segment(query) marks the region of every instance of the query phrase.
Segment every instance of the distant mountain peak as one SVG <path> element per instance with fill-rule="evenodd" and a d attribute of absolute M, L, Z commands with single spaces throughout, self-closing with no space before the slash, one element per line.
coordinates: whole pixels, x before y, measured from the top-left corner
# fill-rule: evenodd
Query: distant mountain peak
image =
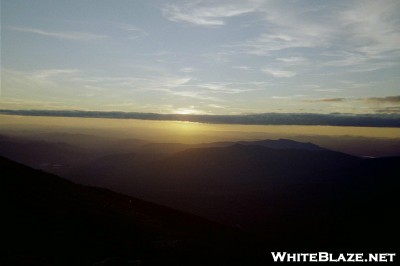
<path fill-rule="evenodd" d="M 308 142 L 300 142 L 288 139 L 286 139 L 280 138 L 282 139 L 272 140 L 270 139 L 254 141 L 244 141 L 238 142 L 239 144 L 246 145 L 254 145 L 266 147 L 273 149 L 289 149 L 304 150 L 315 151 L 328 150 L 315 144 Z"/>

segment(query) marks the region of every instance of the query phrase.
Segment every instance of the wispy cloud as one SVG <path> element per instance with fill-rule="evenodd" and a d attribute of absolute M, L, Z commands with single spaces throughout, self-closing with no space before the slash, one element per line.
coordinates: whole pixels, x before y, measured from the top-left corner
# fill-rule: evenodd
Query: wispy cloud
<path fill-rule="evenodd" d="M 312 61 L 313 65 L 309 64 L 310 68 L 336 67 L 338 72 L 345 68 L 349 71 L 356 72 L 369 72 L 392 67 L 399 65 L 400 53 L 400 24 L 398 18 L 400 7 L 400 2 L 395 0 L 387 0 L 383 1 L 347 1 L 343 3 L 336 2 L 328 5 L 322 3 L 316 7 L 304 5 L 298 5 L 289 9 L 286 3 L 278 1 L 264 1 L 256 11 L 263 15 L 263 20 L 258 23 L 265 29 L 255 37 L 221 46 L 222 50 L 228 55 L 245 54 L 255 56 L 267 56 L 275 59 L 280 66 L 293 66 L 305 64 Z M 282 53 L 294 54 L 297 56 L 287 57 L 282 57 Z"/>
<path fill-rule="evenodd" d="M 265 73 L 267 73 L 266 74 L 276 78 L 288 78 L 296 76 L 296 72 L 291 71 L 287 71 L 275 69 L 264 68 L 260 70 Z"/>
<path fill-rule="evenodd" d="M 72 32 L 62 31 L 48 31 L 34 28 L 14 27 L 7 27 L 10 29 L 16 31 L 30 33 L 48 37 L 52 37 L 54 38 L 70 40 L 85 41 L 98 40 L 105 39 L 109 38 L 109 36 L 96 34 L 85 32 L 78 32 L 70 31 Z"/>
<path fill-rule="evenodd" d="M 322 63 L 322 66 L 334 67 L 341 68 L 345 67 L 351 72 L 369 72 L 387 68 L 393 67 L 400 64 L 396 61 L 392 61 L 392 58 L 385 58 L 381 56 L 369 56 L 365 54 L 358 52 L 340 51 L 335 54 L 328 55 L 328 59 Z"/>
<path fill-rule="evenodd" d="M 80 72 L 78 69 L 44 69 L 46 70 L 42 70 L 31 72 L 32 77 L 43 79 L 49 79 L 53 77 L 66 76 L 66 75 L 69 76 L 76 74 Z"/>
<path fill-rule="evenodd" d="M 351 97 L 343 98 L 326 98 L 312 99 L 308 99 L 305 101 L 314 102 L 342 102 L 346 101 L 353 102 L 376 103 L 389 104 L 400 104 L 400 95 L 396 95 L 398 96 L 375 97 L 370 97 L 354 98 L 356 97 L 349 98 Z"/>
<path fill-rule="evenodd" d="M 272 52 L 283 50 L 289 48 L 306 48 L 313 47 L 313 41 L 305 38 L 303 39 L 297 36 L 278 33 L 276 34 L 263 34 L 258 37 L 254 39 L 247 40 L 236 44 L 225 45 L 226 48 L 235 50 L 239 53 L 261 56 L 271 55 Z"/>
<path fill-rule="evenodd" d="M 261 56 L 267 56 L 279 51 L 290 49 L 298 49 L 322 47 L 328 46 L 335 30 L 332 25 L 329 17 L 323 18 L 327 21 L 320 20 L 321 13 L 325 13 L 319 10 L 308 7 L 305 5 L 297 5 L 289 9 L 285 2 L 275 1 L 263 1 L 261 5 L 257 10 L 262 15 L 263 19 L 259 23 L 265 28 L 258 36 L 224 46 L 226 49 L 235 51 L 237 53 Z"/>
<path fill-rule="evenodd" d="M 195 90 L 187 90 L 181 91 L 170 89 L 161 89 L 159 90 L 170 94 L 176 96 L 187 98 L 191 98 L 200 100 L 216 102 L 220 102 L 221 101 L 219 98 L 210 96 L 208 94 L 203 91 Z"/>
<path fill-rule="evenodd" d="M 55 87 L 60 80 L 66 80 L 72 79 L 80 75 L 80 70 L 76 69 L 47 69 L 32 71 L 19 71 L 8 69 L 3 68 L 2 71 L 3 81 L 6 88 L 10 86 L 14 88 L 17 86 L 35 87 L 39 88 L 50 87 Z"/>
<path fill-rule="evenodd" d="M 198 26 L 214 27 L 218 26 L 222 26 L 226 24 L 226 19 L 233 17 L 238 16 L 255 11 L 257 6 L 257 2 L 253 1 L 246 1 L 234 2 L 230 1 L 225 4 L 218 4 L 217 6 L 215 2 L 211 2 L 212 5 L 203 4 L 203 2 L 198 1 L 193 3 L 188 3 L 184 5 L 176 5 L 172 4 L 164 6 L 162 10 L 164 17 L 171 21 L 176 22 L 183 22 Z"/>
<path fill-rule="evenodd" d="M 250 86 L 252 85 L 247 83 L 246 84 L 234 82 L 212 82 L 208 83 L 203 83 L 197 84 L 194 86 L 201 88 L 209 90 L 209 92 L 214 93 L 231 94 L 235 94 L 242 93 L 255 90 L 254 86 Z"/>
<path fill-rule="evenodd" d="M 247 66 L 232 66 L 233 70 L 234 69 L 247 70 L 245 71 L 251 70 L 251 67 Z"/>
<path fill-rule="evenodd" d="M 65 101 L 37 100 L 21 98 L 5 97 L 0 97 L 0 105 L 2 109 L 16 110 L 17 109 L 29 109 L 33 110 L 35 109 L 58 110 L 86 110 L 80 106 L 72 104 L 65 103 Z"/>
<path fill-rule="evenodd" d="M 339 18 L 348 31 L 352 38 L 353 43 L 357 45 L 356 50 L 368 56 L 374 56 L 381 55 L 387 52 L 396 51 L 400 51 L 400 31 L 398 22 L 398 16 L 400 8 L 400 2 L 396 0 L 377 1 L 369 0 L 367 1 L 355 1 L 348 4 L 348 8 L 342 11 Z"/>
<path fill-rule="evenodd" d="M 376 109 L 375 110 L 376 113 L 389 114 L 399 114 L 400 116 L 400 106 L 393 106 L 391 107 L 387 107 Z"/>
<path fill-rule="evenodd" d="M 287 57 L 285 58 L 276 58 L 276 61 L 282 62 L 286 65 L 292 66 L 305 64 L 308 63 L 309 60 L 307 58 L 303 57 Z"/>
<path fill-rule="evenodd" d="M 289 95 L 285 96 L 277 95 L 271 96 L 271 99 L 276 100 L 296 100 L 300 98 L 306 97 L 308 95 L 298 94 L 296 95 Z"/>
<path fill-rule="evenodd" d="M 145 30 L 133 25 L 124 23 L 120 23 L 122 24 L 119 24 L 120 29 L 121 29 L 127 32 L 128 38 L 129 39 L 133 40 L 138 38 L 147 36 L 150 34 L 146 31 Z"/>
<path fill-rule="evenodd" d="M 347 99 L 345 98 L 324 98 L 320 99 L 308 99 L 304 101 L 307 102 L 326 102 L 330 103 L 341 102 L 347 101 Z"/>
<path fill-rule="evenodd" d="M 178 71 L 185 73 L 191 73 L 197 71 L 197 69 L 192 67 L 186 67 L 182 68 Z"/>
<path fill-rule="evenodd" d="M 183 86 L 187 83 L 192 79 L 192 77 L 171 75 L 167 76 L 156 75 L 140 76 L 137 77 L 133 76 L 99 76 L 91 75 L 85 74 L 87 75 L 78 76 L 73 78 L 73 81 L 77 81 L 82 84 L 86 84 L 90 89 L 94 88 L 100 90 L 126 89 L 144 92 L 144 91 L 159 90 L 166 89 L 175 88 Z"/>
<path fill-rule="evenodd" d="M 191 82 L 190 84 L 184 83 L 180 84 L 176 84 L 173 86 L 167 86 L 163 85 L 151 87 L 149 90 L 157 91 L 180 97 L 197 99 L 209 102 L 226 102 L 225 95 L 232 95 L 236 94 L 245 93 L 251 91 L 257 90 L 260 84 L 251 84 L 247 83 L 245 84 L 237 82 Z"/>
<path fill-rule="evenodd" d="M 343 91 L 343 89 L 331 88 L 315 88 L 311 90 L 314 90 L 312 91 L 318 92 L 322 92 L 335 93 Z"/>
<path fill-rule="evenodd" d="M 368 102 L 375 103 L 391 103 L 400 104 L 400 95 L 396 96 L 392 96 L 382 97 L 371 97 L 364 99 Z"/>

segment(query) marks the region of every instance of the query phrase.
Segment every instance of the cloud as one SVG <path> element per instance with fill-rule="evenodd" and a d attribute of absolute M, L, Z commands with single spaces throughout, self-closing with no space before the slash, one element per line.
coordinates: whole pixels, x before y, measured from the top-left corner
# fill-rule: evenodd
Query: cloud
<path fill-rule="evenodd" d="M 48 79 L 53 77 L 62 76 L 68 75 L 68 76 L 79 73 L 80 71 L 77 69 L 44 69 L 46 70 L 41 70 L 32 72 L 32 76 L 38 78 L 44 79 Z"/>
<path fill-rule="evenodd" d="M 304 57 L 289 57 L 283 58 L 279 57 L 281 58 L 276 58 L 277 61 L 280 61 L 285 63 L 296 64 L 300 64 L 308 61 L 308 59 Z"/>
<path fill-rule="evenodd" d="M 328 66 L 345 67 L 349 67 L 351 72 L 369 72 L 391 67 L 398 65 L 400 53 L 400 26 L 398 16 L 400 9 L 400 2 L 395 0 L 375 1 L 348 1 L 344 7 L 340 11 L 336 12 L 337 15 L 336 42 L 331 43 L 338 48 L 335 55 L 329 56 L 324 64 Z M 340 37 L 343 43 L 338 42 Z"/>
<path fill-rule="evenodd" d="M 306 5 L 308 4 L 297 5 L 288 7 L 287 3 L 280 1 L 263 1 L 257 11 L 263 17 L 258 23 L 264 29 L 258 36 L 224 46 L 227 49 L 236 53 L 260 56 L 267 56 L 283 50 L 292 49 L 290 50 L 298 49 L 324 47 L 328 46 L 335 30 L 329 15 L 321 19 L 321 14 L 325 14 L 327 10 L 322 10 L 324 5 L 317 9 Z"/>
<path fill-rule="evenodd" d="M 222 101 L 218 99 L 219 98 L 209 96 L 205 93 L 201 91 L 196 90 L 192 90 L 178 91 L 170 89 L 161 89 L 158 91 L 162 91 L 173 95 L 176 96 L 188 98 L 192 98 L 200 100 L 210 101 L 217 102 Z"/>
<path fill-rule="evenodd" d="M 150 91 L 161 90 L 166 89 L 177 88 L 184 86 L 191 81 L 192 77 L 183 76 L 167 75 L 156 75 L 152 74 L 152 75 L 136 77 L 130 76 L 98 76 L 84 75 L 74 78 L 73 81 L 78 81 L 82 84 L 88 85 L 95 88 L 112 90 L 117 89 L 127 89 L 144 92 L 145 91 Z"/>
<path fill-rule="evenodd" d="M 216 102 L 226 102 L 222 95 L 230 95 L 243 93 L 256 90 L 258 86 L 261 86 L 261 84 L 257 84 L 228 82 L 196 82 L 198 83 L 193 82 L 190 84 L 185 83 L 174 86 L 163 86 L 155 87 L 149 90 L 153 90 L 167 93 L 175 96 L 198 99 L 200 100 Z"/>
<path fill-rule="evenodd" d="M 2 109 L 16 110 L 21 109 L 35 109 L 58 110 L 85 110 L 81 106 L 65 103 L 65 101 L 38 100 L 29 99 L 25 99 L 10 97 L 0 97 L 0 105 Z"/>
<path fill-rule="evenodd" d="M 247 66 L 232 66 L 232 69 L 234 69 L 247 70 L 245 71 L 251 70 L 251 67 Z"/>
<path fill-rule="evenodd" d="M 223 82 L 212 82 L 208 83 L 204 83 L 196 84 L 195 86 L 200 88 L 207 89 L 209 92 L 214 93 L 232 94 L 236 94 L 255 90 L 255 88 L 250 88 L 251 84 L 247 83 L 224 82 Z"/>
<path fill-rule="evenodd" d="M 324 92 L 335 93 L 343 91 L 343 89 L 329 88 L 314 88 L 313 91 L 320 92 Z"/>
<path fill-rule="evenodd" d="M 297 95 L 281 96 L 272 96 L 271 99 L 276 100 L 291 100 L 301 98 L 307 96 L 305 95 L 299 94 Z"/>
<path fill-rule="evenodd" d="M 317 5 L 305 2 L 301 4 L 292 3 L 291 8 L 285 1 L 265 1 L 256 9 L 262 19 L 257 21 L 257 26 L 263 29 L 255 36 L 220 46 L 226 55 L 236 56 L 240 54 L 268 57 L 275 60 L 274 64 L 279 67 L 290 66 L 306 65 L 310 71 L 313 67 L 320 71 L 324 68 L 330 68 L 333 74 L 344 71 L 357 72 L 369 72 L 400 66 L 400 21 L 398 17 L 400 9 L 400 2 L 396 0 L 387 0 L 383 1 L 354 1 L 321 3 Z M 281 55 L 285 53 L 292 56 L 287 57 Z"/>
<path fill-rule="evenodd" d="M 167 19 L 174 22 L 183 22 L 198 26 L 215 27 L 222 26 L 226 24 L 226 19 L 237 16 L 243 15 L 252 12 L 256 10 L 256 1 L 244 1 L 233 3 L 232 1 L 228 1 L 226 4 L 218 5 L 214 2 L 211 1 L 212 5 L 205 5 L 201 2 L 197 2 L 180 5 L 176 5 L 170 4 L 163 7 L 162 10 L 163 16 Z"/>
<path fill-rule="evenodd" d="M 211 104 L 206 105 L 211 108 L 218 109 L 228 109 L 228 107 L 223 105 Z"/>
<path fill-rule="evenodd" d="M 193 80 L 195 81 L 185 83 L 177 84 L 174 86 L 168 86 L 162 85 L 158 86 L 154 86 L 151 88 L 147 88 L 147 90 L 152 90 L 166 93 L 175 96 L 190 98 L 211 102 L 226 102 L 225 95 L 231 95 L 244 93 L 257 90 L 265 83 L 249 82 L 251 83 L 243 82 L 245 83 L 237 82 L 200 82 Z"/>
<path fill-rule="evenodd" d="M 162 78 L 163 82 L 160 82 L 161 87 L 164 84 L 165 87 L 177 87 L 188 83 L 193 78 L 189 77 L 164 77 Z"/>
<path fill-rule="evenodd" d="M 292 36 L 284 34 L 279 33 L 277 34 L 263 34 L 258 37 L 254 39 L 245 41 L 237 44 L 227 45 L 223 46 L 225 47 L 236 50 L 240 53 L 261 56 L 271 55 L 272 52 L 283 50 L 289 48 L 303 48 L 312 47 L 313 43 L 309 40 L 300 38 L 296 36 Z"/>
<path fill-rule="evenodd" d="M 357 52 L 352 52 L 340 51 L 335 54 L 328 54 L 329 59 L 322 64 L 323 66 L 343 68 L 343 67 L 347 67 L 349 72 L 369 72 L 378 70 L 392 67 L 398 65 L 398 62 L 390 61 L 390 58 L 382 58 L 382 56 L 368 56 L 365 54 Z"/>
<path fill-rule="evenodd" d="M 118 103 L 110 104 L 106 104 L 103 106 L 110 107 L 129 107 L 134 106 L 137 104 L 135 103 L 129 102 L 125 102 L 123 103 Z"/>
<path fill-rule="evenodd" d="M 400 104 L 400 94 L 399 96 L 395 96 L 379 97 L 370 97 L 365 99 L 365 101 L 372 103 L 388 103 L 392 104 L 393 103 Z"/>
<path fill-rule="evenodd" d="M 85 32 L 71 32 L 51 31 L 47 31 L 39 29 L 31 28 L 14 27 L 10 27 L 8 28 L 15 31 L 31 33 L 43 36 L 56 38 L 61 39 L 69 40 L 86 41 L 97 40 L 106 39 L 110 37 L 106 35 L 101 35 Z"/>
<path fill-rule="evenodd" d="M 178 71 L 185 73 L 191 73 L 197 71 L 197 69 L 192 67 L 186 67 L 182 68 Z"/>
<path fill-rule="evenodd" d="M 77 77 L 81 74 L 80 70 L 76 69 L 45 69 L 33 71 L 17 71 L 3 68 L 1 72 L 2 72 L 3 82 L 3 87 L 9 90 L 10 86 L 14 90 L 20 86 L 19 90 L 25 90 L 26 88 L 39 89 L 50 88 L 54 88 L 58 87 L 58 82 L 61 80 L 71 80 Z"/>
<path fill-rule="evenodd" d="M 296 76 L 296 73 L 292 71 L 277 70 L 273 69 L 264 68 L 260 70 L 267 74 L 276 78 L 288 78 Z"/>
<path fill-rule="evenodd" d="M 393 106 L 389 107 L 386 107 L 378 109 L 375 109 L 376 114 L 377 113 L 388 114 L 399 114 L 400 116 L 400 106 Z"/>
<path fill-rule="evenodd" d="M 324 98 L 307 100 L 305 101 L 312 102 L 342 102 L 346 101 L 351 102 L 358 102 L 371 103 L 394 104 L 400 104 L 400 95 L 396 95 L 398 96 L 377 97 L 373 97 L 355 98 Z"/>
<path fill-rule="evenodd" d="M 173 113 L 183 115 L 203 114 L 207 113 L 202 110 L 196 109 L 196 107 L 192 105 L 192 106 L 187 107 L 183 107 L 175 109 L 172 110 Z"/>
<path fill-rule="evenodd" d="M 149 34 L 148 32 L 131 24 L 122 23 L 120 24 L 119 25 L 120 29 L 124 30 L 124 31 L 128 32 L 129 35 L 128 38 L 129 39 L 133 40 L 138 38 L 148 36 Z"/>
<path fill-rule="evenodd" d="M 353 68 L 348 70 L 351 72 L 369 72 L 384 69 L 396 66 L 397 65 L 399 65 L 399 63 L 395 62 L 382 62 L 378 63 L 366 62 L 363 66 L 361 63 L 361 65 L 353 67 Z"/>
<path fill-rule="evenodd" d="M 110 112 L 98 111 L 94 112 L 90 111 L 66 110 L 10 110 L 0 109 L 0 114 L 16 115 L 51 116 L 104 118 L 127 119 L 159 120 L 170 121 L 188 121 L 204 123 L 231 124 L 262 125 L 319 125 L 342 126 L 357 126 L 380 127 L 400 127 L 399 114 L 365 114 L 353 115 L 337 113 L 333 114 L 290 113 L 271 113 L 239 115 L 218 115 L 196 114 L 204 112 L 196 109 L 192 104 L 191 106 L 174 109 L 175 114 L 140 113 L 138 112 Z"/>
<path fill-rule="evenodd" d="M 347 100 L 344 98 L 324 98 L 326 99 L 322 99 L 319 101 L 324 102 L 342 102 Z"/>
<path fill-rule="evenodd" d="M 292 97 L 288 96 L 272 96 L 271 98 L 275 100 L 283 100 L 292 99 Z"/>
<path fill-rule="evenodd" d="M 400 8 L 400 2 L 396 0 L 375 1 L 371 0 L 367 1 L 356 1 L 349 3 L 347 8 L 341 12 L 339 17 L 352 39 L 353 43 L 357 45 L 356 50 L 367 56 L 379 56 L 388 52 L 400 50 L 400 32 L 398 16 Z"/>

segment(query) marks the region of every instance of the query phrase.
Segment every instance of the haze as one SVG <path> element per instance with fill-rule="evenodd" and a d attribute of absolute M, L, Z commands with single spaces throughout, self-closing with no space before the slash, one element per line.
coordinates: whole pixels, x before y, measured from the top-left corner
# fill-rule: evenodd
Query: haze
<path fill-rule="evenodd" d="M 8 134 L 29 137 L 33 135 L 45 141 L 48 133 L 60 133 L 83 134 L 98 136 L 109 139 L 139 139 L 145 141 L 160 143 L 178 143 L 195 144 L 225 141 L 256 140 L 269 138 L 274 139 L 284 138 L 315 143 L 333 149 L 360 156 L 377 156 L 398 155 L 400 148 L 400 128 L 345 127 L 327 126 L 272 126 L 250 125 L 226 125 L 171 121 L 152 121 L 128 119 L 73 118 L 61 117 L 40 117 L 0 115 L 0 125 L 2 129 L 2 134 Z M 57 141 L 63 141 L 62 137 Z"/>

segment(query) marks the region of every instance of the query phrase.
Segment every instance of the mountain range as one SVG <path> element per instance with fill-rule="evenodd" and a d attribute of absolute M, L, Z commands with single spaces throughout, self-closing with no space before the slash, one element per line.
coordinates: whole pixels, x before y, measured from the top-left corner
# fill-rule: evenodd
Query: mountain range
<path fill-rule="evenodd" d="M 113 192 L 81 186 L 62 180 L 69 187 L 77 188 L 86 195 L 91 191 L 100 191 L 89 206 L 103 206 L 114 197 L 138 201 L 148 206 L 163 205 L 162 212 L 180 213 L 185 221 L 191 217 L 197 217 L 200 224 L 209 224 L 214 231 L 230 232 L 217 237 L 221 240 L 217 246 L 209 245 L 214 241 L 211 237 L 201 241 L 194 241 L 191 234 L 188 242 L 200 243 L 208 250 L 218 249 L 232 240 L 232 235 L 238 239 L 238 245 L 222 252 L 218 259 L 226 260 L 226 254 L 248 245 L 244 252 L 260 259 L 259 253 L 252 251 L 272 248 L 286 250 L 319 250 L 358 249 L 389 252 L 399 248 L 398 242 L 400 221 L 397 215 L 399 183 L 397 173 L 400 157 L 363 158 L 327 149 L 311 143 L 280 139 L 271 140 L 208 143 L 192 145 L 175 143 L 146 143 L 135 140 L 124 140 L 122 146 L 129 147 L 118 153 L 114 150 L 84 149 L 58 143 L 47 153 L 37 149 L 39 161 L 57 158 L 48 154 L 61 153 L 68 159 L 69 167 L 58 169 L 56 173 L 77 183 L 110 189 L 129 196 L 121 196 Z M 8 141 L 0 140 L 0 148 L 3 155 L 22 163 L 28 158 L 35 157 L 33 149 L 28 152 L 29 156 L 23 154 L 33 143 L 27 142 L 22 146 L 1 144 Z M 20 190 L 25 194 L 33 193 L 25 190 L 33 185 L 35 178 L 18 180 L 10 194 L 17 194 L 15 190 Z M 199 232 L 204 236 L 216 235 L 191 227 L 188 232 Z M 70 200 L 67 194 L 61 192 L 56 195 L 62 198 L 51 202 Z M 166 224 L 160 227 L 167 228 L 166 235 L 174 235 Z M 36 161 L 28 161 L 31 167 L 39 168 Z M 45 173 L 30 169 L 37 177 Z M 76 203 L 76 206 L 88 206 L 85 202 Z M 145 232 L 152 232 L 156 228 L 151 226 Z M 143 217 L 156 215 L 146 212 Z M 120 234 L 110 230 L 112 236 Z M 143 261 L 144 255 L 139 255 L 138 259 Z M 52 147 L 48 143 L 40 147 Z M 155 224 L 164 224 L 163 219 Z M 147 224 L 139 219 L 139 224 Z M 184 249 L 185 244 L 176 250 Z M 95 220 L 104 220 L 102 216 Z M 159 219 L 149 217 L 151 221 Z M 196 245 L 190 245 L 189 251 Z M 146 250 L 139 254 L 148 254 Z"/>
<path fill-rule="evenodd" d="M 395 190 L 400 186 L 395 174 L 400 157 L 363 159 L 338 152 L 321 149 L 279 149 L 273 149 L 258 145 L 244 145 L 238 143 L 227 147 L 193 148 L 151 161 L 138 155 L 121 155 L 113 159 L 101 160 L 80 168 L 68 176 L 72 179 L 89 184 L 112 188 L 111 189 L 202 216 L 215 221 L 240 228 L 251 233 L 259 233 L 274 239 L 276 244 L 301 243 L 308 235 L 317 237 L 308 245 L 333 247 L 339 245 L 384 245 L 378 238 L 387 239 L 387 235 L 366 236 L 364 230 L 373 230 L 362 226 L 372 221 L 386 229 L 394 229 L 395 213 L 397 198 Z M 376 216 L 373 210 L 384 210 L 387 219 Z M 343 234 L 353 234 L 358 237 L 344 240 Z M 318 232 L 326 234 L 327 238 L 321 239 Z M 388 228 L 383 223 L 392 224 Z"/>

